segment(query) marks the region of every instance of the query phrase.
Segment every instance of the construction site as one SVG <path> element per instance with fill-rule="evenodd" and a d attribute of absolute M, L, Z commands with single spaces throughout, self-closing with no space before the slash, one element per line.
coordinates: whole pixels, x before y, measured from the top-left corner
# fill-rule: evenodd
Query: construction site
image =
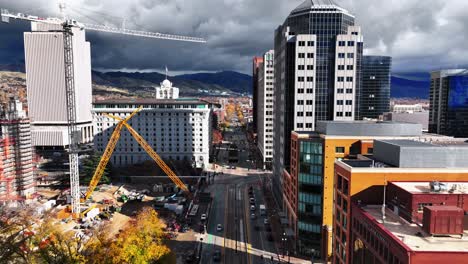
<path fill-rule="evenodd" d="M 84 125 L 87 116 L 91 116 L 91 101 L 87 97 L 91 90 L 91 82 L 87 78 L 90 74 L 89 43 L 84 41 L 84 29 L 149 38 L 204 43 L 204 39 L 85 24 L 67 18 L 64 12 L 65 6 L 61 3 L 62 18 L 45 18 L 19 13 L 14 14 L 2 9 L 1 14 L 2 22 L 8 22 L 12 19 L 31 22 L 32 32 L 25 32 L 26 66 L 28 97 L 28 109 L 24 111 L 22 103 L 13 98 L 0 114 L 0 222 L 12 222 L 19 212 L 29 210 L 38 223 L 45 217 L 52 217 L 63 231 L 74 231 L 77 237 L 87 238 L 92 231 L 105 224 L 111 226 L 112 232 L 117 233 L 144 207 L 154 208 L 164 223 L 169 238 L 174 238 L 176 233 L 188 231 L 193 218 L 197 217 L 210 199 L 209 195 L 200 192 L 206 176 L 202 170 L 192 167 L 189 163 L 162 159 L 141 135 L 129 125 L 129 120 L 140 113 L 142 106 L 126 117 L 106 114 L 116 121 L 112 133 L 88 183 L 81 185 L 83 162 L 93 151 L 89 141 L 92 137 L 92 126 Z M 105 174 L 123 129 L 125 129 L 148 155 L 147 161 L 118 169 L 108 184 L 99 184 Z M 38 68 L 47 68 L 47 63 L 53 63 L 52 67 L 62 67 L 57 76 L 42 71 Z M 45 60 L 51 57 L 59 63 L 42 60 L 32 52 L 42 52 Z M 51 108 L 45 100 L 50 100 L 52 95 L 57 104 L 56 108 Z M 62 42 L 53 50 L 47 41 L 58 41 Z M 61 123 L 61 126 L 45 127 L 47 122 Z M 46 40 L 35 45 L 38 37 Z M 180 173 L 191 176 L 179 177 Z M 52 139 L 54 143 L 46 143 Z M 30 121 L 28 114 L 33 116 Z M 52 155 L 42 155 L 47 152 Z"/>

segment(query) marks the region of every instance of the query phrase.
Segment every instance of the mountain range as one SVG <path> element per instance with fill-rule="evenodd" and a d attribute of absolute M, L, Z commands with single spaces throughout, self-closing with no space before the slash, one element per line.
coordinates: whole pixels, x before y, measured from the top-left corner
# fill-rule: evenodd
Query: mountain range
<path fill-rule="evenodd" d="M 207 73 L 187 74 L 167 77 L 174 85 L 180 89 L 181 96 L 210 96 L 229 95 L 252 94 L 252 76 L 232 71 L 223 71 L 214 73 Z M 154 87 L 159 85 L 166 77 L 165 75 L 155 72 L 142 73 L 138 72 L 106 72 L 92 71 L 92 78 L 95 90 L 95 94 L 104 95 L 108 93 L 114 93 L 124 95 L 147 96 L 154 93 Z M 415 73 L 393 73 L 391 79 L 391 98 L 412 98 L 425 99 L 429 98 L 430 76 L 428 73 L 413 72 Z M 0 65 L 0 71 L 19 71 L 24 72 L 24 65 Z"/>

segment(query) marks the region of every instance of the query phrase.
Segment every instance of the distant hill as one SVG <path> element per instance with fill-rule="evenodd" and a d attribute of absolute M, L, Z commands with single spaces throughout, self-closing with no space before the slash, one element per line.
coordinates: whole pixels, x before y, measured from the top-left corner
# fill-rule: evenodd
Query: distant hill
<path fill-rule="evenodd" d="M 416 73 L 412 74 L 408 73 L 403 75 L 397 74 L 393 74 L 391 81 L 391 98 L 405 98 L 403 97 L 411 98 L 429 99 L 430 83 L 430 75 L 425 73 Z"/>
<path fill-rule="evenodd" d="M 180 88 L 180 92 L 181 96 L 213 96 L 230 94 L 235 95 L 243 93 L 247 93 L 252 94 L 252 76 L 232 71 L 222 71 L 214 73 L 206 73 L 188 74 L 169 77 L 176 87 Z M 127 94 L 138 96 L 148 96 L 154 93 L 154 86 L 158 86 L 165 79 L 165 75 L 155 72 L 145 73 L 135 72 L 131 73 L 127 72 L 106 72 L 92 71 L 92 78 L 95 88 L 99 86 L 99 94 L 104 95 L 108 92 L 122 95 Z M 392 73 L 391 97 L 396 98 L 403 98 L 405 97 L 427 99 L 429 96 L 430 82 L 430 74 L 423 72 L 413 72 L 411 73 Z M 7 71 L 24 72 L 24 65 L 0 65 L 0 71 Z"/>
<path fill-rule="evenodd" d="M 232 71 L 221 71 L 223 72 L 211 73 L 203 73 L 182 75 L 176 76 L 177 79 L 181 79 L 194 80 L 210 84 L 215 84 L 229 89 L 232 91 L 239 93 L 247 93 L 252 94 L 252 76 Z"/>
<path fill-rule="evenodd" d="M 216 73 L 206 73 L 183 75 L 169 77 L 169 79 L 175 86 L 179 88 L 181 96 L 202 96 L 213 95 L 230 94 L 251 93 L 251 89 L 252 77 L 250 76 L 235 72 L 220 72 Z M 135 73 L 121 72 L 104 72 L 92 71 L 92 80 L 97 85 L 109 86 L 126 89 L 137 94 L 144 93 L 153 92 L 154 86 L 158 86 L 165 79 L 165 75 L 155 72 L 145 73 L 133 72 Z"/>

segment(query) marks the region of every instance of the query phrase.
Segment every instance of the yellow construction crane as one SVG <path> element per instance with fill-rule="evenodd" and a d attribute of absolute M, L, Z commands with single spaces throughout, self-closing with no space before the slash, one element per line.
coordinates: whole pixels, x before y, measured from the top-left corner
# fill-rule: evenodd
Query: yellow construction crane
<path fill-rule="evenodd" d="M 176 185 L 190 196 L 190 192 L 187 187 L 179 178 L 151 147 L 142 136 L 141 136 L 126 122 L 129 120 L 139 112 L 143 108 L 141 106 L 134 111 L 131 115 L 124 119 L 108 114 L 106 115 L 119 121 L 108 143 L 100 161 L 90 182 L 87 192 L 81 200 L 81 202 L 85 202 L 91 195 L 98 184 L 111 157 L 117 143 L 120 137 L 120 133 L 124 125 L 129 131 L 135 139 L 141 146 L 151 157 L 157 164 L 169 177 Z"/>

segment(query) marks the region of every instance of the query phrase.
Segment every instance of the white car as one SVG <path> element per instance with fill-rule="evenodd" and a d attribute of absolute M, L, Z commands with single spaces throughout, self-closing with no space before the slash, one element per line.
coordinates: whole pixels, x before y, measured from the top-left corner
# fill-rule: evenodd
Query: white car
<path fill-rule="evenodd" d="M 222 225 L 220 224 L 218 224 L 216 229 L 218 232 L 222 231 Z"/>
<path fill-rule="evenodd" d="M 264 220 L 264 224 L 267 225 L 269 224 L 269 221 L 266 217 Z"/>
<path fill-rule="evenodd" d="M 204 221 L 205 221 L 207 217 L 206 214 L 202 214 L 201 216 L 201 220 Z"/>

